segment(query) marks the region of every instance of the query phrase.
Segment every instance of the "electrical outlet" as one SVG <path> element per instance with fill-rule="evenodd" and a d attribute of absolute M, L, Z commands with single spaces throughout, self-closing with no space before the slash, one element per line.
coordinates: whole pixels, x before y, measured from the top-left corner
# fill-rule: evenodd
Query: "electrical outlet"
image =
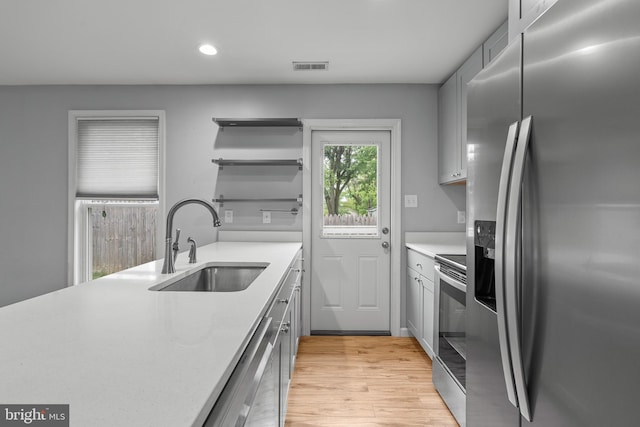
<path fill-rule="evenodd" d="M 462 224 L 464 224 L 466 221 L 466 211 L 457 211 L 457 223 Z"/>
<path fill-rule="evenodd" d="M 227 223 L 233 223 L 233 210 L 225 210 L 224 217 L 224 222 Z"/>
<path fill-rule="evenodd" d="M 418 206 L 418 196 L 416 195 L 405 195 L 405 207 L 408 208 L 417 208 Z"/>
<path fill-rule="evenodd" d="M 267 211 L 265 211 L 264 213 L 263 211 L 262 220 L 263 224 L 270 224 L 271 222 L 271 212 Z"/>

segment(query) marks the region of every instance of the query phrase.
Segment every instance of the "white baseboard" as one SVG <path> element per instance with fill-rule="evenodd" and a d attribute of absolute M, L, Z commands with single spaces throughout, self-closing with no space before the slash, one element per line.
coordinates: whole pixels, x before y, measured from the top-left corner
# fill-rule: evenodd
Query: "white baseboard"
<path fill-rule="evenodd" d="M 400 337 L 412 337 L 413 335 L 409 332 L 408 328 L 404 327 L 405 328 L 400 328 Z"/>

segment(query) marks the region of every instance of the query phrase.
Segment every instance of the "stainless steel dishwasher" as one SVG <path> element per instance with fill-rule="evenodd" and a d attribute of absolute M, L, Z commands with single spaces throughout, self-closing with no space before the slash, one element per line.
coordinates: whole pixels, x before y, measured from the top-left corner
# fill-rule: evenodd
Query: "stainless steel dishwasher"
<path fill-rule="evenodd" d="M 279 379 L 278 365 L 273 364 L 279 362 L 279 358 L 274 358 L 274 348 L 277 330 L 272 327 L 273 318 L 267 316 L 262 321 L 217 401 L 214 407 L 203 425 L 209 427 L 239 427 L 244 426 L 277 427 L 279 423 L 279 390 L 277 386 Z"/>

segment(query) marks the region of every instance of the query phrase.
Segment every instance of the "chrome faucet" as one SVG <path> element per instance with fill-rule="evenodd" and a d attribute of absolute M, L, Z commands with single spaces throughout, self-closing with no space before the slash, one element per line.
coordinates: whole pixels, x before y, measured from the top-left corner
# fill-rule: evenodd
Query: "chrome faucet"
<path fill-rule="evenodd" d="M 164 274 L 175 273 L 175 261 L 174 256 L 172 253 L 172 235 L 173 219 L 177 210 L 183 206 L 189 204 L 200 204 L 209 210 L 213 218 L 213 226 L 218 228 L 221 224 L 218 215 L 213 205 L 206 201 L 201 199 L 195 199 L 185 199 L 178 202 L 172 206 L 167 215 L 166 227 L 165 250 L 164 262 L 161 273 Z M 176 241 L 173 245 L 177 253 L 177 238 Z"/>

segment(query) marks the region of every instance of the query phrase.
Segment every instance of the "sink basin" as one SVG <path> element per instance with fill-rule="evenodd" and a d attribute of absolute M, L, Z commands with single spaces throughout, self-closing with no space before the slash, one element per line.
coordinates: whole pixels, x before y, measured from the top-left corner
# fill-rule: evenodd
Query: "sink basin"
<path fill-rule="evenodd" d="M 250 265 L 215 265 L 209 266 L 192 273 L 184 278 L 168 285 L 163 284 L 158 287 L 153 287 L 149 290 L 162 291 L 195 292 L 235 292 L 247 289 L 267 266 L 267 264 L 254 264 Z"/>

